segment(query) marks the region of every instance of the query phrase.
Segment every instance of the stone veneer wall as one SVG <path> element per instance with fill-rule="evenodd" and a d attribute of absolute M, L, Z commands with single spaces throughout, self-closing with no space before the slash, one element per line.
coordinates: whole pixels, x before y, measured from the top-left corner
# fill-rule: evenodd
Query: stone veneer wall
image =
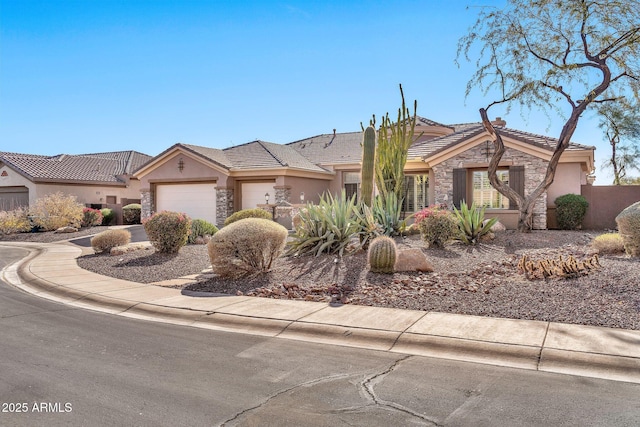
<path fill-rule="evenodd" d="M 224 225 L 224 221 L 233 213 L 234 205 L 234 191 L 232 188 L 218 187 L 216 189 L 216 218 L 217 226 L 221 227 Z"/>
<path fill-rule="evenodd" d="M 153 198 L 152 194 L 150 190 L 145 189 L 141 191 L 141 219 L 149 218 L 152 214 L 153 204 Z"/>
<path fill-rule="evenodd" d="M 275 193 L 275 199 L 274 203 L 276 204 L 280 204 L 284 202 L 290 203 L 291 193 L 291 187 L 289 186 L 276 186 L 274 187 Z"/>
<path fill-rule="evenodd" d="M 435 203 L 443 203 L 451 206 L 453 198 L 453 169 L 463 168 L 470 164 L 488 163 L 486 155 L 482 152 L 485 147 L 483 143 L 475 147 L 457 155 L 433 167 L 435 198 Z M 523 165 L 525 169 L 525 195 L 530 194 L 543 179 L 546 172 L 548 162 L 539 158 L 507 147 L 501 161 L 512 161 L 514 165 Z M 533 229 L 546 229 L 547 195 L 545 191 L 535 204 L 533 218 Z"/>

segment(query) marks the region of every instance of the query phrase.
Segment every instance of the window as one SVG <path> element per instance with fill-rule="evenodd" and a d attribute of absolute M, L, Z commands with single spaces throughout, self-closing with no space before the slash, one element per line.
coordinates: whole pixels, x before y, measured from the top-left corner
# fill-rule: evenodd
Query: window
<path fill-rule="evenodd" d="M 483 206 L 488 208 L 501 209 L 509 209 L 509 199 L 492 187 L 489 181 L 487 170 L 483 171 L 474 171 L 472 176 L 473 182 L 473 192 L 472 199 L 476 204 L 478 206 Z M 509 170 L 498 170 L 497 173 L 498 178 L 506 184 L 509 184 Z"/>
<path fill-rule="evenodd" d="M 428 175 L 405 175 L 405 198 L 403 204 L 403 211 L 408 212 L 416 212 L 428 206 L 428 194 L 429 180 Z"/>
<path fill-rule="evenodd" d="M 360 173 L 356 172 L 343 172 L 343 183 L 347 199 L 351 198 L 354 195 L 356 195 L 356 200 L 360 199 L 359 198 Z"/>

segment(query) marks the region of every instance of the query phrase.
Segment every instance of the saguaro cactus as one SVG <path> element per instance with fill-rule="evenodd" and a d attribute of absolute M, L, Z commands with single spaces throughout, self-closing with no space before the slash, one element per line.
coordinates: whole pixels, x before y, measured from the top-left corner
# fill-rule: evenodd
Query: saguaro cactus
<path fill-rule="evenodd" d="M 395 242 L 392 238 L 385 236 L 378 236 L 370 244 L 368 252 L 368 257 L 371 271 L 379 273 L 393 273 L 397 255 L 397 250 Z"/>
<path fill-rule="evenodd" d="M 376 132 L 374 126 L 369 126 L 364 130 L 362 163 L 361 172 L 361 199 L 366 206 L 371 206 L 373 194 L 374 176 L 375 154 L 376 149 L 375 144 Z"/>

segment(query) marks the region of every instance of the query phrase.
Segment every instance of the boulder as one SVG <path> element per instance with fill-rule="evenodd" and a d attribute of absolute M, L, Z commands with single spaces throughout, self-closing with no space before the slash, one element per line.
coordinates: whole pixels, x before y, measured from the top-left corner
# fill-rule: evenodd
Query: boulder
<path fill-rule="evenodd" d="M 506 231 L 506 227 L 499 221 L 497 221 L 490 229 L 492 233 L 502 232 Z"/>
<path fill-rule="evenodd" d="M 428 261 L 426 256 L 420 248 L 411 248 L 399 250 L 394 270 L 398 272 L 409 271 L 430 272 L 434 271 L 433 265 Z"/>
<path fill-rule="evenodd" d="M 54 233 L 70 233 L 77 232 L 78 230 L 77 228 L 69 226 L 65 226 L 67 227 L 62 227 L 55 230 Z"/>

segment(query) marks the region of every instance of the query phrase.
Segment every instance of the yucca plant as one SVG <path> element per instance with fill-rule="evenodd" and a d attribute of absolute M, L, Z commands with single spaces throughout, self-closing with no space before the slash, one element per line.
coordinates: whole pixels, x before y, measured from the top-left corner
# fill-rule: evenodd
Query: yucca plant
<path fill-rule="evenodd" d="M 397 198 L 395 193 L 392 192 L 388 193 L 386 198 L 379 196 L 375 198 L 372 204 L 372 209 L 374 217 L 381 230 L 381 234 L 388 236 L 400 234 L 406 226 L 406 219 L 402 221 L 402 204 L 403 200 Z"/>
<path fill-rule="evenodd" d="M 357 236 L 361 229 L 361 225 L 357 215 L 358 207 L 355 200 L 355 195 L 348 199 L 343 189 L 340 197 L 335 197 L 330 193 L 326 193 L 321 196 L 319 205 L 307 204 L 305 209 L 300 210 L 300 224 L 297 228 L 287 253 L 289 255 L 297 255 L 312 254 L 316 256 L 324 253 L 343 255 L 352 238 Z"/>
<path fill-rule="evenodd" d="M 359 237 L 360 245 L 363 249 L 367 249 L 371 241 L 377 237 L 383 235 L 382 227 L 377 222 L 372 208 L 361 202 L 356 212 L 357 219 L 360 225 Z"/>
<path fill-rule="evenodd" d="M 468 245 L 473 245 L 477 244 L 482 236 L 490 232 L 491 227 L 499 220 L 496 218 L 491 218 L 485 222 L 484 218 L 486 207 L 477 208 L 475 202 L 472 203 L 471 207 L 468 207 L 466 203 L 462 200 L 460 210 L 459 210 L 454 207 L 454 213 L 458 221 L 458 226 L 460 230 L 459 240 Z"/>

